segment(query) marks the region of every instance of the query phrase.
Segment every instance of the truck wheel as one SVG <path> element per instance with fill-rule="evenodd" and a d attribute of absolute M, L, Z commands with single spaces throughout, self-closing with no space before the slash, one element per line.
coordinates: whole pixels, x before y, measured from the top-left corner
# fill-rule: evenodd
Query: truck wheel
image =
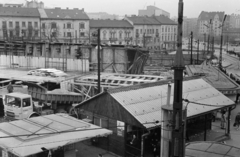
<path fill-rule="evenodd" d="M 37 113 L 34 113 L 30 114 L 29 118 L 31 118 L 41 116 Z"/>
<path fill-rule="evenodd" d="M 63 109 L 58 109 L 57 108 L 56 113 L 68 113 Z"/>

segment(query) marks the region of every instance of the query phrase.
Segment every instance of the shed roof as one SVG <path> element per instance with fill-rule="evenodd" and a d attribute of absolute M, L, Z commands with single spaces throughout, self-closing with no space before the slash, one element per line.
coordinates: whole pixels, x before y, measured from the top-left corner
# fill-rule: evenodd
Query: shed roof
<path fill-rule="evenodd" d="M 10 123 L 0 123 L 0 138 L 1 138 L 0 142 L 0 146 L 5 150 L 9 151 L 14 154 L 18 156 L 28 156 L 42 152 L 42 147 L 43 147 L 49 150 L 58 148 L 58 147 L 85 140 L 93 137 L 106 135 L 112 133 L 112 131 L 105 129 L 99 127 L 85 122 L 72 117 L 65 114 L 54 114 L 50 115 L 21 120 L 9 122 Z M 3 138 L 7 136 L 17 136 L 10 138 Z M 28 135 L 26 136 L 18 136 L 20 135 Z"/>
<path fill-rule="evenodd" d="M 221 143 L 207 142 L 192 142 L 194 143 L 190 143 L 186 146 L 186 150 L 185 157 L 211 157 L 209 156 L 216 157 L 239 157 L 240 152 L 240 148 L 239 148 L 232 146 Z"/>
<path fill-rule="evenodd" d="M 90 28 L 133 28 L 133 26 L 126 20 L 113 20 L 107 19 L 105 20 L 101 19 L 99 20 L 90 20 Z"/>
<path fill-rule="evenodd" d="M 158 16 L 153 16 L 153 18 L 154 18 L 158 21 L 163 25 L 177 25 L 177 23 L 166 16 L 162 15 Z"/>
<path fill-rule="evenodd" d="M 161 81 L 158 82 L 133 86 L 125 87 L 114 89 L 109 90 L 108 93 L 122 106 L 145 127 L 148 128 L 154 127 L 157 125 L 152 122 L 161 121 L 161 106 L 166 105 L 167 97 L 168 85 L 168 81 Z M 215 105 L 217 106 L 212 106 L 198 105 L 194 103 L 189 103 L 187 109 L 187 117 L 191 117 L 195 116 L 216 110 L 225 106 L 233 105 L 235 103 L 202 79 L 191 79 L 183 82 L 183 98 L 187 99 L 193 102 Z M 173 95 L 174 83 L 170 83 L 172 88 L 171 93 L 170 103 L 172 104 L 173 100 Z M 183 102 L 183 105 L 186 106 L 186 102 Z"/>
<path fill-rule="evenodd" d="M 4 16 L 19 17 L 35 17 L 40 18 L 40 15 L 37 8 L 28 8 L 12 7 L 0 7 L 0 16 Z"/>

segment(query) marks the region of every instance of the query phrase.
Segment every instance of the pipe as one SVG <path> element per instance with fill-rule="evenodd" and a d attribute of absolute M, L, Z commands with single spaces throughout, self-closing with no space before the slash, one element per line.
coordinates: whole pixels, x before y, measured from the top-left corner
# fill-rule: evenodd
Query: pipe
<path fill-rule="evenodd" d="M 170 105 L 171 91 L 171 85 L 172 84 L 168 83 L 168 87 L 167 100 L 167 105 Z"/>
<path fill-rule="evenodd" d="M 150 135 L 150 132 L 146 133 L 141 136 L 141 157 L 145 156 L 144 155 L 144 138 L 149 135 Z"/>

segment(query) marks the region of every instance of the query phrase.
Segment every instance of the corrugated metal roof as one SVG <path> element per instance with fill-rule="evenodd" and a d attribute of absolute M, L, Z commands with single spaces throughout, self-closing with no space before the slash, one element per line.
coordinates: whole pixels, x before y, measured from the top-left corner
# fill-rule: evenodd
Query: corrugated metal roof
<path fill-rule="evenodd" d="M 232 146 L 220 143 L 206 142 L 193 142 L 195 143 L 190 143 L 186 148 L 185 157 L 221 157 L 239 157 L 240 155 L 240 148 L 239 148 Z"/>
<path fill-rule="evenodd" d="M 167 98 L 168 84 L 166 83 L 164 84 L 160 84 L 153 86 L 138 88 L 131 88 L 133 89 L 128 88 L 120 90 L 112 90 L 113 92 L 109 91 L 110 95 L 115 99 L 132 115 L 141 123 L 147 128 L 155 127 L 157 125 L 151 122 L 161 121 L 161 106 L 166 104 Z M 215 105 L 226 105 L 226 106 L 235 104 L 234 102 L 225 96 L 205 81 L 202 79 L 196 79 L 192 80 L 188 80 L 183 82 L 183 98 L 195 102 L 208 104 Z M 214 110 L 223 106 L 216 107 L 197 105 L 189 102 L 187 109 L 187 117 L 193 116 Z M 173 103 L 173 95 L 174 85 L 172 82 L 171 87 L 171 103 Z M 186 102 L 182 103 L 186 106 Z M 147 122 L 149 124 L 143 124 Z"/>
<path fill-rule="evenodd" d="M 54 114 L 38 117 L 36 117 L 29 119 L 14 121 L 7 123 L 0 123 L 0 138 L 1 136 L 0 144 L 1 148 L 10 152 L 18 156 L 28 156 L 36 154 L 42 152 L 42 147 L 50 150 L 56 148 L 81 141 L 94 137 L 107 135 L 112 133 L 112 131 L 105 129 L 99 127 L 94 125 L 72 117 L 65 114 Z M 7 138 L 3 138 L 7 136 L 16 136 L 18 137 Z M 20 135 L 31 135 L 29 136 L 18 136 Z"/>

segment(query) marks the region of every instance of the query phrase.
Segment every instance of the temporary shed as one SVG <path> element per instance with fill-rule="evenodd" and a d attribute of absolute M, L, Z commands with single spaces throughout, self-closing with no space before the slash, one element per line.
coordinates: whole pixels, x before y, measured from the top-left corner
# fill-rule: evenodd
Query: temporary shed
<path fill-rule="evenodd" d="M 38 154 L 45 153 L 46 150 L 51 150 L 53 154 L 59 147 L 63 148 L 65 156 L 71 155 L 71 157 L 76 157 L 75 151 L 76 147 L 75 147 L 78 142 L 99 136 L 104 136 L 108 135 L 112 133 L 112 131 L 105 129 L 99 127 L 80 120 L 74 118 L 65 114 L 53 114 L 50 115 L 14 121 L 7 123 L 0 123 L 0 147 L 5 155 L 9 156 L 13 156 L 24 157 Z"/>
<path fill-rule="evenodd" d="M 109 140 L 110 150 L 120 155 L 129 155 L 133 154 L 138 155 L 147 149 L 147 144 L 146 147 L 141 146 L 140 141 L 143 141 L 146 131 L 159 129 L 162 121 L 162 115 L 161 106 L 166 105 L 168 89 L 168 83 L 174 89 L 174 84 L 166 80 L 163 81 L 149 83 L 131 86 L 112 89 L 106 91 L 76 106 L 76 108 L 81 117 L 90 119 L 95 124 L 109 128 L 114 131 Z M 229 108 L 235 103 L 225 96 L 201 78 L 185 78 L 183 85 L 183 98 L 188 99 L 190 103 L 183 102 L 185 108 L 187 105 L 187 115 L 188 121 L 194 119 L 191 129 L 195 127 L 206 133 L 206 129 L 211 129 L 211 119 L 207 119 L 206 117 L 211 115 L 213 111 L 225 108 Z M 134 147 L 135 152 L 131 152 L 128 150 L 133 150 L 131 145 L 129 143 L 133 140 L 131 136 L 135 135 L 138 142 Z M 170 101 L 172 104 L 173 97 L 173 89 L 171 91 Z M 120 126 L 117 128 L 112 129 L 113 126 Z M 210 104 L 209 106 L 203 104 Z M 150 135 L 148 140 L 150 140 Z M 203 119 L 203 121 L 199 121 Z"/>

